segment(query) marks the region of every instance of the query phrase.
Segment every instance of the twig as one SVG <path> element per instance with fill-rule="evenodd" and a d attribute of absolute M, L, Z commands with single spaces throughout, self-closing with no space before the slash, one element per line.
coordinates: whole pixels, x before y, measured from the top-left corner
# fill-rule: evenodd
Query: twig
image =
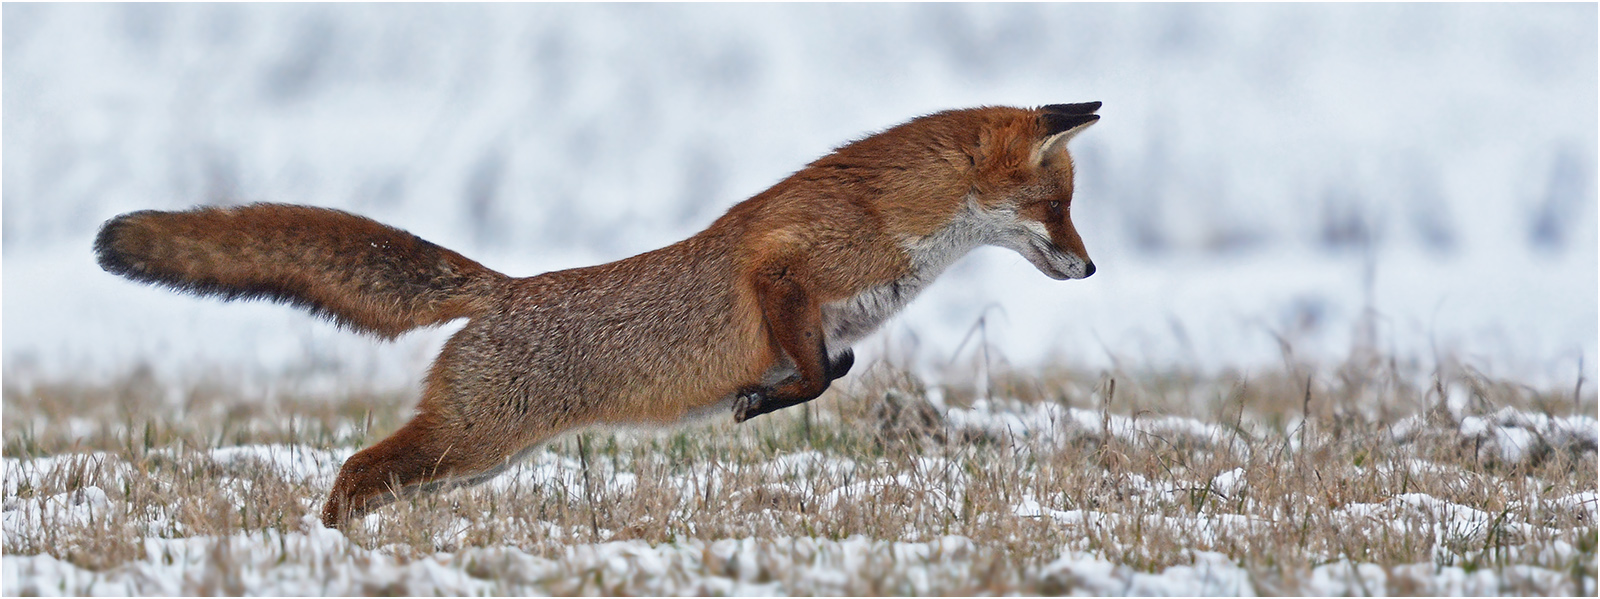
<path fill-rule="evenodd" d="M 583 472 L 584 490 L 591 523 L 591 536 L 592 542 L 598 542 L 598 525 L 591 483 L 591 477 L 588 458 L 588 454 L 585 442 L 586 434 L 581 434 L 577 436 L 580 458 L 580 462 Z"/>
<path fill-rule="evenodd" d="M 1581 413 L 1580 399 L 1581 395 L 1581 390 L 1584 383 L 1583 356 L 1580 355 L 1578 361 L 1578 375 L 1573 394 L 1573 404 L 1575 413 Z"/>
<path fill-rule="evenodd" d="M 1110 438 L 1109 425 L 1109 407 L 1114 399 L 1115 391 L 1115 377 L 1108 377 L 1108 386 L 1106 395 L 1102 404 L 1102 445 L 1108 443 Z"/>
<path fill-rule="evenodd" d="M 1302 450 L 1305 448 L 1305 435 L 1306 425 L 1309 420 L 1309 406 L 1312 396 L 1312 375 L 1308 374 L 1306 380 L 1302 409 L 1302 421 L 1299 426 L 1300 446 Z"/>

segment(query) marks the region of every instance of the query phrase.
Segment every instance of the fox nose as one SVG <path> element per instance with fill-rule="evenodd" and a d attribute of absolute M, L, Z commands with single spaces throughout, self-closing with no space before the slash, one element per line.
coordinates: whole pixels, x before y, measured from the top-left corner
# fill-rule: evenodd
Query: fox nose
<path fill-rule="evenodd" d="M 1086 278 L 1093 275 L 1096 271 L 1096 267 L 1093 262 L 1087 262 L 1086 264 L 1084 277 Z"/>

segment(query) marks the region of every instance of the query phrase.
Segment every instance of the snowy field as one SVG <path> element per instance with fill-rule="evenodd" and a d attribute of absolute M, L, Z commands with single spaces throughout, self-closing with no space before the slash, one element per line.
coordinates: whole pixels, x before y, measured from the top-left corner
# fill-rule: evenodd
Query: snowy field
<path fill-rule="evenodd" d="M 1600 232 L 1596 177 L 1600 76 L 1596 6 L 1586 5 L 18 5 L 3 10 L 0 362 L 4 376 L 3 594 L 952 594 L 1596 594 L 1595 382 L 1600 379 Z M 122 212 L 273 200 L 341 208 L 393 224 L 515 276 L 614 260 L 672 243 L 839 144 L 931 111 L 987 104 L 1028 105 L 1103 100 L 1102 121 L 1073 142 L 1079 173 L 1073 218 L 1099 270 L 1087 281 L 1053 282 L 1010 251 L 984 248 L 963 260 L 858 350 L 861 367 L 816 404 L 742 427 L 720 422 L 670 432 L 602 431 L 558 441 L 491 484 L 385 507 L 347 535 L 322 530 L 313 518 L 342 459 L 404 422 L 427 363 L 457 324 L 379 344 L 280 306 L 202 301 L 116 279 L 96 267 L 89 246 L 101 222 Z"/>
<path fill-rule="evenodd" d="M 415 499 L 370 514 L 346 534 L 324 529 L 316 519 L 321 496 L 353 446 L 326 449 L 310 439 L 359 434 L 304 414 L 255 421 L 234 411 L 198 434 L 220 429 L 246 442 L 214 448 L 181 432 L 86 424 L 71 453 L 32 457 L 68 439 L 7 434 L 3 519 L 6 548 L 1 592 L 7 595 L 150 594 L 761 594 L 1117 594 L 1150 595 L 1595 594 L 1596 485 L 1594 400 L 1581 413 L 1550 417 L 1551 401 L 1481 379 L 1454 379 L 1425 411 L 1402 417 L 1359 415 L 1382 384 L 1316 387 L 1315 407 L 1277 401 L 1282 388 L 1251 395 L 1238 389 L 1216 407 L 1235 421 L 1153 413 L 1165 399 L 1125 378 L 1119 391 L 1041 380 L 1053 400 L 988 399 L 942 388 L 925 390 L 879 372 L 876 381 L 852 386 L 802 414 L 791 411 L 748 427 L 724 423 L 672 433 L 605 432 L 553 445 L 480 488 Z M 186 390 L 184 403 L 156 398 L 141 414 L 176 413 L 202 391 Z M 67 414 L 23 410 L 42 425 Z M 100 402 L 143 393 L 126 390 L 99 394 Z M 1185 403 L 1219 390 L 1201 383 Z M 75 413 L 108 409 L 80 403 Z"/>

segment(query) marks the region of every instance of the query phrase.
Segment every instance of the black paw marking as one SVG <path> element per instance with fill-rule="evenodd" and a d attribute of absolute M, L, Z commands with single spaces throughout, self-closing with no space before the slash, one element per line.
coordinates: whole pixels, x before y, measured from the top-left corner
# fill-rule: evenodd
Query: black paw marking
<path fill-rule="evenodd" d="M 827 376 L 830 381 L 840 378 L 849 372 L 855 361 L 853 350 L 847 348 L 839 357 L 827 365 Z"/>

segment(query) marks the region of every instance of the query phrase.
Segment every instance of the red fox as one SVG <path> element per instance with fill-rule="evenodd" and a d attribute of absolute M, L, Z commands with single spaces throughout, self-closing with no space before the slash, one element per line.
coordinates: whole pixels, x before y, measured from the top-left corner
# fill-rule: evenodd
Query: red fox
<path fill-rule="evenodd" d="M 321 513 L 324 525 L 337 528 L 402 494 L 481 482 L 556 434 L 591 425 L 665 425 L 696 416 L 730 411 L 737 422 L 815 399 L 854 365 L 851 344 L 872 332 L 957 259 L 980 244 L 1011 248 L 1053 279 L 1084 279 L 1096 271 L 1069 217 L 1075 172 L 1065 143 L 1097 120 L 1098 101 L 1036 108 L 987 107 L 934 113 L 847 144 L 731 209 L 704 231 L 673 245 L 607 264 L 514 279 L 396 228 L 339 210 L 267 203 L 173 212 L 138 211 L 105 222 L 93 246 L 102 269 L 126 278 L 226 300 L 260 298 L 297 305 L 348 328 L 389 339 L 416 328 L 468 317 L 469 322 L 448 340 L 428 372 L 414 418 L 384 440 L 353 455 L 342 467 Z"/>

